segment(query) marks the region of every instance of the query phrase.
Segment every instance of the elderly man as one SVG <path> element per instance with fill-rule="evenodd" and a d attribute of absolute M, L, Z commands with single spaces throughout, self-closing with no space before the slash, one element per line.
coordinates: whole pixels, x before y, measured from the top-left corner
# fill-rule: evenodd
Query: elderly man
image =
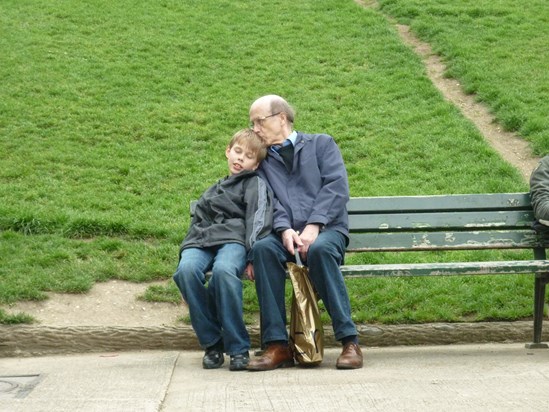
<path fill-rule="evenodd" d="M 255 281 L 260 309 L 262 342 L 265 349 L 262 355 L 250 361 L 247 370 L 262 371 L 295 365 L 289 345 L 286 324 L 285 296 L 286 262 L 294 259 L 295 248 L 309 269 L 310 277 L 332 321 L 335 338 L 343 344 L 343 350 L 336 363 L 337 369 L 354 369 L 363 367 L 363 360 L 355 324 L 352 320 L 348 294 L 340 268 L 348 241 L 348 219 L 346 205 L 349 199 L 349 191 L 346 171 L 341 154 L 333 138 L 325 134 L 305 134 L 293 130 L 294 110 L 281 96 L 267 95 L 256 100 L 251 106 L 249 113 L 252 128 L 269 147 L 267 158 L 261 164 L 258 172 L 269 184 L 274 194 L 275 202 L 273 233 L 256 242 L 249 255 L 248 277 Z"/>

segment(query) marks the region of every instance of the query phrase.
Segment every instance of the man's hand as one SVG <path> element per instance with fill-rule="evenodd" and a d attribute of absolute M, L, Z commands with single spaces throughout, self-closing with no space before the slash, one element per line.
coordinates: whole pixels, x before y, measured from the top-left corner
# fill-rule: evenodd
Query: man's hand
<path fill-rule="evenodd" d="M 248 280 L 253 281 L 255 280 L 255 275 L 253 265 L 250 261 L 245 268 L 245 273 L 248 279 Z"/>
<path fill-rule="evenodd" d="M 282 242 L 285 248 L 291 255 L 295 255 L 295 246 L 297 245 L 298 248 L 303 246 L 303 244 L 298 233 L 292 229 L 287 229 L 282 232 L 281 236 Z"/>
<path fill-rule="evenodd" d="M 296 246 L 302 260 L 307 261 L 307 254 L 310 246 L 317 238 L 320 231 L 319 225 L 315 224 L 308 224 L 305 228 L 301 234 L 300 234 L 292 229 L 288 229 L 282 232 L 281 236 L 283 244 L 290 254 L 294 255 Z"/>
<path fill-rule="evenodd" d="M 315 224 L 308 224 L 299 236 L 301 241 L 301 245 L 298 244 L 298 251 L 302 260 L 305 261 L 307 260 L 307 255 L 310 245 L 312 245 L 319 235 L 320 229 L 319 225 Z"/>

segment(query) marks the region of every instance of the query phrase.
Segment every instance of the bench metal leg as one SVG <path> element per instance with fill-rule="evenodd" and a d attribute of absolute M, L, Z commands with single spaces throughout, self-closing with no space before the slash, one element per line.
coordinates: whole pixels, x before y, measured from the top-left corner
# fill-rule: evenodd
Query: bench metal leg
<path fill-rule="evenodd" d="M 535 278 L 534 299 L 534 333 L 533 342 L 524 345 L 529 349 L 549 348 L 549 344 L 541 343 L 544 311 L 545 299 L 545 293 L 546 285 L 549 281 L 549 273 L 538 275 Z"/>

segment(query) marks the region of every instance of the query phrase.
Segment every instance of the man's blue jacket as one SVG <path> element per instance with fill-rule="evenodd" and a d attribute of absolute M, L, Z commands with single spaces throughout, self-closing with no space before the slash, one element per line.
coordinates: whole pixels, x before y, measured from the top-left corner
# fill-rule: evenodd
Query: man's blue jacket
<path fill-rule="evenodd" d="M 331 229 L 339 231 L 348 238 L 348 218 L 346 205 L 349 199 L 349 189 L 346 169 L 339 149 L 333 138 L 325 134 L 305 134 L 298 132 L 295 141 L 293 167 L 289 173 L 283 160 L 277 152 L 269 149 L 267 157 L 260 165 L 258 172 L 268 183 L 274 194 L 274 209 L 273 230 L 279 233 L 283 230 L 290 228 L 301 232 L 307 224 L 315 223 L 320 225 L 321 229 Z"/>

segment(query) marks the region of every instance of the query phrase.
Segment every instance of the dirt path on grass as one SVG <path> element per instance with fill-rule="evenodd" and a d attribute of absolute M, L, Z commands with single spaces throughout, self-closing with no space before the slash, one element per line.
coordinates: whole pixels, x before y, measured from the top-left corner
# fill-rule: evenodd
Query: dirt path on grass
<path fill-rule="evenodd" d="M 440 90 L 444 97 L 460 109 L 464 116 L 474 123 L 484 137 L 501 156 L 505 160 L 520 171 L 524 179 L 528 181 L 532 171 L 540 159 L 533 155 L 527 142 L 513 133 L 504 131 L 496 121 L 487 106 L 476 101 L 474 95 L 469 95 L 464 93 L 459 82 L 455 79 L 445 78 L 444 74 L 446 69 L 439 56 L 434 54 L 429 44 L 421 42 L 410 31 L 408 26 L 396 24 L 396 26 L 403 41 L 411 47 L 423 60 L 429 77 L 435 86 Z"/>
<path fill-rule="evenodd" d="M 138 284 L 120 281 L 110 281 L 96 284 L 89 293 L 81 295 L 59 294 L 49 294 L 49 299 L 41 302 L 20 302 L 11 306 L 1 306 L 9 313 L 25 313 L 33 316 L 40 324 L 50 326 L 122 326 L 126 327 L 141 326 L 145 327 L 166 325 L 173 326 L 178 324 L 178 318 L 188 313 L 186 306 L 182 303 L 178 305 L 166 303 L 147 303 L 137 299 L 151 283 Z M 475 96 L 464 94 L 458 81 L 444 77 L 445 67 L 440 58 L 433 53 L 429 45 L 418 40 L 410 31 L 408 27 L 391 22 L 397 28 L 402 40 L 414 50 L 423 60 L 429 77 L 444 96 L 461 110 L 464 115 L 474 123 L 486 139 L 504 159 L 519 170 L 526 181 L 539 159 L 533 156 L 526 142 L 512 133 L 505 132 L 496 122 L 486 106 L 475 101 Z M 377 2 L 354 0 L 363 7 L 377 7 Z M 172 281 L 167 279 L 163 284 Z"/>
<path fill-rule="evenodd" d="M 112 280 L 102 283 L 96 283 L 87 294 L 68 294 L 48 293 L 48 300 L 36 302 L 19 302 L 9 306 L 5 305 L 1 307 L 9 313 L 25 313 L 34 317 L 39 325 L 54 326 L 112 326 L 135 327 L 170 326 L 181 325 L 180 317 L 188 313 L 187 307 L 182 302 L 178 304 L 166 303 L 149 303 L 138 299 L 150 285 L 164 285 L 172 280 L 167 281 L 147 283 L 134 283 L 117 280 Z"/>
<path fill-rule="evenodd" d="M 487 106 L 476 101 L 475 96 L 464 93 L 460 84 L 456 79 L 444 78 L 446 68 L 440 57 L 434 54 L 430 45 L 419 40 L 410 30 L 408 26 L 397 24 L 393 19 L 388 18 L 389 22 L 396 27 L 403 42 L 413 49 L 421 58 L 426 68 L 427 74 L 430 79 L 446 99 L 458 107 L 465 117 L 475 124 L 477 128 L 494 149 L 500 154 L 503 159 L 518 169 L 527 182 L 531 173 L 539 161 L 539 157 L 533 156 L 528 143 L 517 135 L 503 130 L 502 126 L 498 124 Z M 379 8 L 376 0 L 354 0 L 361 6 L 371 8 Z"/>

